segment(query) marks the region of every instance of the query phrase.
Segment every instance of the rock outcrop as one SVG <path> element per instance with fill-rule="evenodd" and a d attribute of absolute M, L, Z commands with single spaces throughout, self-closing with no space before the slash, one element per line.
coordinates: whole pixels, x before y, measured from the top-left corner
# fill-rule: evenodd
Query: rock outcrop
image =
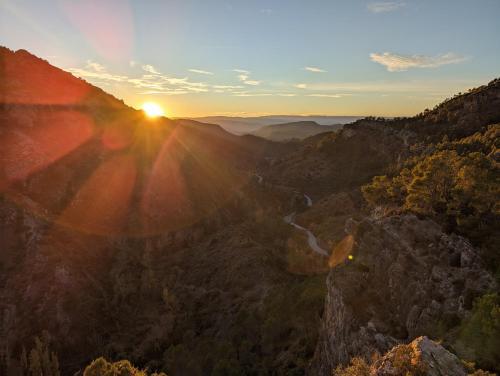
<path fill-rule="evenodd" d="M 409 345 L 400 345 L 395 347 L 372 365 L 371 372 L 374 376 L 392 376 L 401 375 L 404 367 L 404 371 L 416 373 L 429 376 L 463 376 L 467 375 L 466 369 L 458 357 L 448 351 L 442 346 L 424 336 L 414 339 Z"/>
<path fill-rule="evenodd" d="M 383 353 L 399 343 L 411 340 L 423 334 L 446 339 L 450 332 L 471 309 L 473 298 L 493 287 L 495 282 L 489 273 L 484 269 L 474 248 L 464 239 L 458 236 L 445 234 L 435 222 L 428 220 L 421 220 L 412 215 L 403 215 L 377 220 L 364 220 L 353 233 L 355 241 L 352 250 L 352 258 L 332 269 L 327 280 L 327 294 L 320 336 L 312 366 L 312 374 L 329 375 L 338 364 L 347 364 L 353 356 L 369 357 L 374 352 Z"/>

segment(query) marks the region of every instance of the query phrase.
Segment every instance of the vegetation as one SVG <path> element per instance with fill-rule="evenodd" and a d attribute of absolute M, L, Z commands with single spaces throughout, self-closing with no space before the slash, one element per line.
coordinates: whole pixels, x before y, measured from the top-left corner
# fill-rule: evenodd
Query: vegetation
<path fill-rule="evenodd" d="M 423 376 L 427 374 L 425 365 L 417 358 L 414 350 L 412 348 L 410 343 L 405 345 L 399 345 L 390 351 L 390 359 L 388 360 L 391 364 L 391 374 L 401 376 Z M 374 370 L 379 366 L 379 361 L 383 359 L 376 353 L 369 362 L 360 357 L 356 357 L 352 358 L 350 364 L 346 366 L 338 366 L 333 373 L 334 376 L 369 376 L 375 374 Z"/>
<path fill-rule="evenodd" d="M 108 361 L 101 357 L 93 361 L 90 365 L 86 367 L 83 373 L 83 376 L 166 376 L 166 374 L 162 372 L 160 373 L 149 373 L 145 371 L 142 371 L 136 368 L 127 360 L 123 360 L 113 363 Z"/>
<path fill-rule="evenodd" d="M 339 366 L 333 371 L 333 376 L 370 376 L 371 374 L 370 370 L 370 366 L 363 358 L 355 357 L 351 359 L 350 365 L 344 366 Z"/>
<path fill-rule="evenodd" d="M 58 376 L 60 375 L 58 358 L 55 352 L 50 350 L 50 337 L 48 332 L 44 331 L 41 337 L 35 337 L 34 342 L 34 347 L 27 353 L 24 347 L 20 357 L 21 375 L 26 376 Z"/>
<path fill-rule="evenodd" d="M 496 293 L 491 294 L 487 294 L 475 301 L 473 310 L 471 316 L 461 324 L 459 337 L 455 345 L 460 355 L 467 360 L 473 361 L 483 368 L 488 369 L 493 369 L 500 371 L 500 333 L 500 296 Z"/>
<path fill-rule="evenodd" d="M 372 182 L 362 187 L 363 194 L 367 202 L 373 207 L 380 206 L 393 210 L 405 210 L 434 219 L 443 224 L 448 231 L 456 232 L 467 237 L 477 244 L 489 249 L 484 255 L 490 265 L 498 265 L 499 257 L 497 250 L 500 241 L 497 229 L 500 224 L 500 207 L 498 200 L 500 193 L 500 171 L 497 159 L 500 145 L 500 124 L 490 126 L 485 132 L 475 134 L 457 141 L 451 142 L 446 139 L 434 147 L 434 151 L 415 160 L 409 160 L 396 176 L 375 176 Z"/>
<path fill-rule="evenodd" d="M 163 370 L 172 375 L 303 375 L 314 356 L 325 298 L 325 275 L 308 275 L 303 255 L 289 252 L 295 231 L 281 216 L 288 213 L 293 189 L 318 197 L 354 191 L 377 175 L 362 191 L 371 206 L 382 206 L 391 211 L 409 211 L 436 219 L 450 230 L 465 235 L 489 251 L 484 255 L 498 265 L 498 171 L 499 125 L 481 129 L 498 113 L 498 86 L 480 89 L 481 99 L 460 96 L 417 118 L 364 120 L 347 126 L 342 132 L 314 136 L 305 141 L 283 147 L 254 137 L 235 137 L 218 128 L 158 119 L 156 125 L 144 127 L 143 117 L 120 101 L 26 53 L 0 51 L 6 70 L 6 87 L 24 100 L 19 103 L 77 103 L 70 109 L 95 122 L 89 139 L 55 160 L 40 158 L 48 164 L 37 165 L 39 158 L 23 145 L 39 144 L 32 134 L 44 134 L 42 140 L 52 141 L 52 136 L 40 131 L 40 119 L 56 119 L 63 106 L 0 106 L 0 114 L 6 135 L 23 141 L 8 148 L 0 178 L 7 183 L 0 194 L 0 237 L 3 248 L 0 263 L 0 375 L 53 376 L 72 374 L 85 368 L 84 376 L 147 376 L 151 370 Z M 459 347 L 472 352 L 467 358 L 493 368 L 498 362 L 498 295 L 489 295 L 476 302 L 473 313 L 461 326 Z M 340 203 L 348 200 L 341 197 L 311 215 L 307 222 L 336 241 L 344 236 L 344 221 L 357 211 L 357 202 L 339 211 Z M 121 156 L 135 168 L 123 181 L 130 184 L 130 195 L 113 183 L 111 171 L 95 183 L 102 162 L 122 160 Z M 399 137 L 406 132 L 417 139 L 408 141 L 413 157 L 399 170 L 384 176 L 406 150 Z M 365 374 L 369 365 L 361 359 L 353 359 L 350 366 L 337 368 L 338 375 Z M 248 184 L 248 177 L 257 167 L 266 179 L 260 184 Z M 407 373 L 409 365 L 403 347 L 396 363 Z M 473 127 L 453 127 L 455 119 L 463 120 L 465 112 Z M 17 176 L 17 165 L 27 174 L 11 183 L 7 175 Z M 49 327 L 52 338 L 45 332 L 31 344 L 31 336 Z M 348 250 L 357 240 L 348 237 L 341 249 Z M 84 368 L 88 361 L 102 355 L 110 359 L 130 359 L 113 362 L 100 357 Z M 145 191 L 152 201 L 146 205 L 143 199 Z M 120 219 L 113 219 L 116 202 Z M 76 93 L 77 102 L 66 100 Z M 280 151 L 290 149 L 290 158 Z M 465 109 L 466 102 L 477 110 Z M 95 185 L 88 195 L 81 193 Z"/>

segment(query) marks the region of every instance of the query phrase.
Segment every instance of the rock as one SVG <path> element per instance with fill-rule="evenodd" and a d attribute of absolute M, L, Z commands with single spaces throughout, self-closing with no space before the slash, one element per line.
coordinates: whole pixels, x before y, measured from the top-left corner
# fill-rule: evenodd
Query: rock
<path fill-rule="evenodd" d="M 448 351 L 442 346 L 424 336 L 417 338 L 407 345 L 399 345 L 395 347 L 372 365 L 371 370 L 371 375 L 382 376 L 392 376 L 403 374 L 403 370 L 409 372 L 431 376 L 463 376 L 467 375 L 465 368 L 458 357 Z"/>
<path fill-rule="evenodd" d="M 398 343 L 407 342 L 422 335 L 442 338 L 446 341 L 456 327 L 472 308 L 473 297 L 481 295 L 494 287 L 495 283 L 491 275 L 485 270 L 475 249 L 460 236 L 444 234 L 439 225 L 429 220 L 421 220 L 412 215 L 400 215 L 379 220 L 367 219 L 359 224 L 352 251 L 353 259 L 344 262 L 331 269 L 327 281 L 327 294 L 319 339 L 310 371 L 315 375 L 329 375 L 337 365 L 347 364 L 352 357 L 361 356 L 368 358 L 375 352 L 382 354 Z M 450 254 L 460 254 L 460 264 L 455 258 L 450 262 Z"/>

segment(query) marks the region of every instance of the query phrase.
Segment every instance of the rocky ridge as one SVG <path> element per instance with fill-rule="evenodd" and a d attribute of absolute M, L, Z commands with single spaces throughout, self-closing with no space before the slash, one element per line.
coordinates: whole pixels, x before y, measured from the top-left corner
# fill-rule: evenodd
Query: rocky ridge
<path fill-rule="evenodd" d="M 354 356 L 368 356 L 374 352 L 383 353 L 399 343 L 409 341 L 421 335 L 448 338 L 452 330 L 468 313 L 472 306 L 472 298 L 495 287 L 495 281 L 485 269 L 475 249 L 464 239 L 458 236 L 445 234 L 437 224 L 429 220 L 421 220 L 412 215 L 402 215 L 376 220 L 367 219 L 361 222 L 353 232 L 355 239 L 351 252 L 353 259 L 339 265 L 331 270 L 327 280 L 327 294 L 320 336 L 313 363 L 311 375 L 329 375 L 338 364 L 346 364 Z"/>

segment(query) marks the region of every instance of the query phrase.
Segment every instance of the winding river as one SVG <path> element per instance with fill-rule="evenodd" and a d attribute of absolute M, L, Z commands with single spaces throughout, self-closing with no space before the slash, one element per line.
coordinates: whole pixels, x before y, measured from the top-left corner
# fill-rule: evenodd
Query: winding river
<path fill-rule="evenodd" d="M 326 250 L 319 246 L 318 241 L 316 237 L 310 230 L 299 225 L 294 222 L 295 212 L 293 212 L 283 218 L 285 222 L 291 225 L 297 229 L 303 231 L 307 234 L 308 240 L 308 244 L 311 249 L 312 250 L 320 255 L 328 257 L 329 253 Z M 306 201 L 307 206 L 310 207 L 313 205 L 312 199 L 308 195 L 304 194 L 303 195 Z M 263 180 L 262 176 L 257 174 L 253 174 L 257 177 L 258 184 L 262 184 Z"/>

